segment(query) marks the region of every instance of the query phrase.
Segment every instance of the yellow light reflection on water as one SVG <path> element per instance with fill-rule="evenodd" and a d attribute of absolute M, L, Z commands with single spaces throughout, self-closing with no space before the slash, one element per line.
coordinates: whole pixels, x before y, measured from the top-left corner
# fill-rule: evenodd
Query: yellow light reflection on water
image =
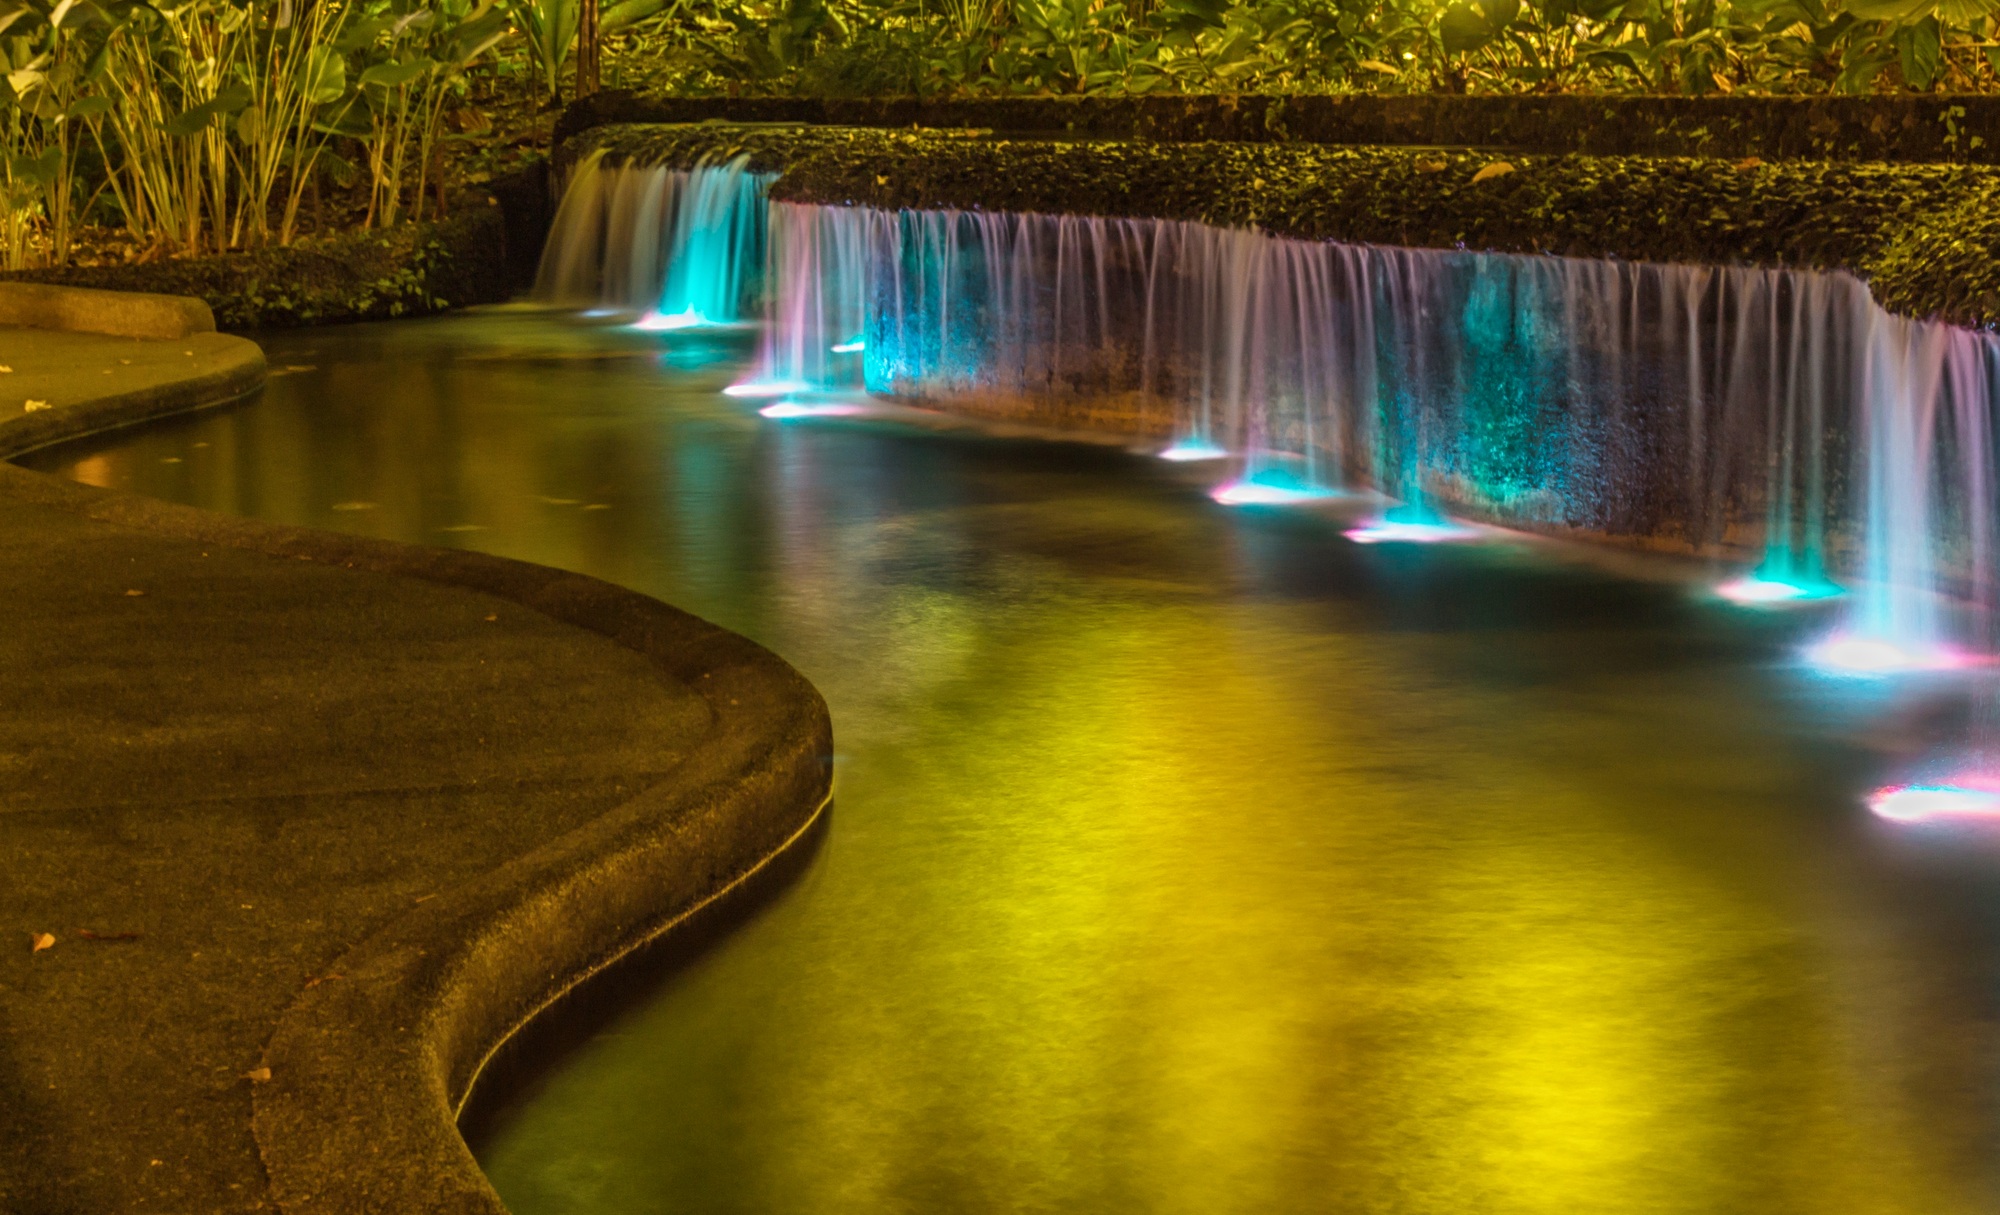
<path fill-rule="evenodd" d="M 1050 472 L 1048 456 L 760 420 L 717 394 L 733 367 L 680 378 L 550 339 L 501 358 L 357 332 L 311 336 L 333 397 L 303 408 L 304 376 L 274 384 L 271 406 L 189 423 L 78 468 L 140 489 L 293 521 L 480 547 L 616 579 L 756 634 L 826 691 L 838 726 L 838 802 L 822 852 L 797 885 L 559 1072 L 481 1156 L 515 1215 L 948 1212 L 1357 1213 L 1399 1215 L 1970 1215 L 1991 1210 L 1991 1004 L 1973 930 L 1871 846 L 1743 664 L 1679 650 L 1622 617 L 1486 609 L 1501 580 L 1420 585 L 1455 554 L 1366 548 L 1106 473 Z M 339 350 L 398 341 L 412 344 L 393 375 Z M 494 332 L 474 322 L 394 334 Z M 1320 578 L 1293 591 L 1274 568 Z"/>

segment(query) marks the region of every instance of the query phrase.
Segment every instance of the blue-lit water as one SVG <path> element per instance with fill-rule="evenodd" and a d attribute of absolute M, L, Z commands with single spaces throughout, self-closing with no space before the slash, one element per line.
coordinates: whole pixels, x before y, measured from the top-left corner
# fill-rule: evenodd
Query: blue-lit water
<path fill-rule="evenodd" d="M 689 172 L 586 166 L 574 182 L 543 273 L 545 298 L 621 294 L 643 279 L 680 307 L 687 279 L 709 277 L 709 295 L 743 300 L 761 292 L 766 329 L 748 392 L 868 391 L 941 408 L 1154 435 L 1169 458 L 1228 458 L 1224 499 L 1265 506 L 1369 488 L 1396 501 L 1404 522 L 1453 514 L 1724 557 L 1742 567 L 1724 593 L 1752 605 L 1851 595 L 1841 643 L 1821 653 L 1902 653 L 1913 667 L 1948 665 L 1994 648 L 1995 388 L 2000 347 L 1989 336 L 1886 316 L 1852 276 L 1741 267 L 1676 266 L 1320 244 L 1168 221 L 976 212 L 893 212 L 766 202 L 767 181 L 735 165 Z"/>

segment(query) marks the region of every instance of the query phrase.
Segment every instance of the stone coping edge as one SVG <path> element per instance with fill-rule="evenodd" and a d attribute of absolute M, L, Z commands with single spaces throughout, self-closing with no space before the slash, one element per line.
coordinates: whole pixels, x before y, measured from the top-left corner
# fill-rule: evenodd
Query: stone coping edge
<path fill-rule="evenodd" d="M 555 145 L 593 126 L 618 123 L 715 121 L 979 129 L 1010 133 L 1123 139 L 1477 147 L 1548 153 L 1954 162 L 2000 164 L 2000 96 L 1989 94 L 1702 96 L 1571 94 L 1147 94 L 1143 95 L 911 97 L 684 96 L 613 87 L 571 102 L 553 128 Z"/>
<path fill-rule="evenodd" d="M 228 335 L 211 333 L 190 335 L 201 344 L 211 366 L 198 374 L 21 415 L 0 423 L 0 461 L 9 460 L 35 450 L 172 415 L 228 404 L 260 389 L 266 378 L 267 364 L 261 348 L 249 340 Z"/>
<path fill-rule="evenodd" d="M 705 698 L 712 727 L 668 777 L 588 824 L 382 924 L 328 966 L 329 980 L 303 990 L 281 1016 L 263 1057 L 271 1077 L 253 1095 L 253 1132 L 278 1206 L 295 1215 L 504 1215 L 505 1210 L 457 1129 L 456 1116 L 486 1060 L 517 1029 L 581 982 L 734 887 L 805 834 L 830 802 L 832 741 L 829 711 L 816 689 L 784 661 L 750 640 L 643 595 L 590 577 L 478 553 L 430 548 L 243 519 L 69 482 L 0 462 L 0 494 L 171 537 L 412 578 L 494 595 L 624 645 Z M 157 394 L 130 393 L 0 423 L 0 457 L 61 441 L 168 413 Z M 177 409 L 222 403 L 188 388 Z"/>
<path fill-rule="evenodd" d="M 205 301 L 189 296 L 117 291 L 24 282 L 0 282 L 0 324 L 147 339 L 173 340 L 216 330 L 213 314 Z"/>

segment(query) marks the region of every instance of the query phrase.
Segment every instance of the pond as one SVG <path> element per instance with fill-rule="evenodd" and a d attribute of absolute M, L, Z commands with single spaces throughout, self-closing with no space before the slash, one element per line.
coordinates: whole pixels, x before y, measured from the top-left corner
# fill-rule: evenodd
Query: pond
<path fill-rule="evenodd" d="M 1995 937 L 2000 931 L 2000 839 L 1973 826 L 1895 824 L 1868 814 L 1867 793 L 1958 712 L 1948 696 L 1811 673 L 1793 657 L 1827 616 L 1745 611 L 1704 594 L 1695 570 L 1607 565 L 1521 536 L 1468 545 L 1355 544 L 1342 506 L 1237 510 L 1210 500 L 1203 472 L 1110 447 L 859 418 L 768 419 L 721 392 L 752 357 L 742 332 L 637 333 L 551 313 L 502 311 L 269 337 L 274 380 L 255 401 L 43 453 L 26 462 L 75 478 L 241 515 L 482 551 L 578 570 L 652 594 L 757 639 L 796 665 L 829 699 L 836 730 L 836 804 L 823 840 L 796 878 L 498 1110 L 474 1148 L 516 1215 L 911 1212 L 1968 1213 L 1995 1209 Z"/>

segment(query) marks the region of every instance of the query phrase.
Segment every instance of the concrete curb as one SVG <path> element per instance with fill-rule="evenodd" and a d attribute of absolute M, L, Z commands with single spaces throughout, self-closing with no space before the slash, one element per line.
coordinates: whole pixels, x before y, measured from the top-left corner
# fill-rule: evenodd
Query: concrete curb
<path fill-rule="evenodd" d="M 19 282 L 0 283 L 0 324 L 102 334 L 143 339 L 174 340 L 200 333 L 212 333 L 216 328 L 210 308 L 202 300 L 187 296 L 114 291 Z"/>
<path fill-rule="evenodd" d="M 73 402 L 0 421 L 0 460 L 7 460 L 38 449 L 101 432 L 169 416 L 230 403 L 258 390 L 266 380 L 267 364 L 261 348 L 247 339 L 211 332 L 194 334 L 184 339 L 199 355 L 203 370 L 194 375 Z"/>
<path fill-rule="evenodd" d="M 520 1026 L 581 981 L 734 887 L 806 833 L 829 801 L 832 726 L 822 697 L 795 670 L 757 644 L 650 598 L 592 578 L 477 553 L 432 549 L 245 520 L 79 485 L 0 464 L 0 493 L 158 534 L 462 587 L 502 597 L 632 649 L 704 696 L 713 722 L 703 744 L 664 781 L 568 835 L 412 909 L 348 951 L 331 970 L 342 977 L 299 992 L 264 1050 L 272 1079 L 255 1090 L 253 1130 L 278 1206 L 299 1213 L 505 1212 L 456 1128 L 456 1115 L 486 1058 Z M 166 413 L 161 394 L 130 393 L 0 423 L 0 456 Z M 216 403 L 190 382 L 175 399 L 180 410 Z"/>

